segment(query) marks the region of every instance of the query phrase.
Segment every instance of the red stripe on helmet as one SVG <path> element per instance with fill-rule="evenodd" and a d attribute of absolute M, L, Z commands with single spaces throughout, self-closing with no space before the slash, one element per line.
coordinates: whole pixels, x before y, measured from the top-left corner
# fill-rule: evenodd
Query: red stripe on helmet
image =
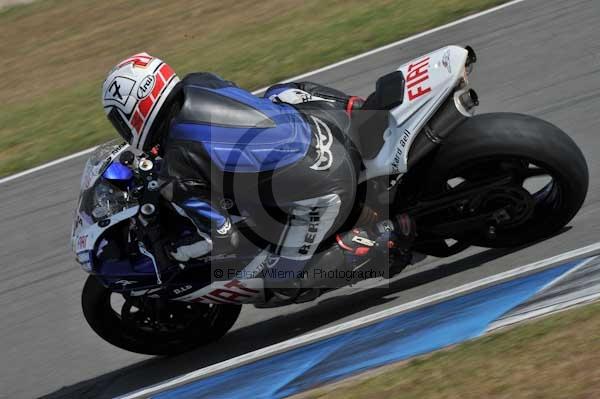
<path fill-rule="evenodd" d="M 147 117 L 150 110 L 151 109 L 154 102 L 151 97 L 147 97 L 139 103 L 138 109 L 144 119 L 145 118 Z"/>
<path fill-rule="evenodd" d="M 147 54 L 143 53 L 139 53 L 139 54 L 134 55 L 122 61 L 117 67 L 119 68 L 127 64 L 131 63 L 135 66 L 142 67 L 146 67 L 152 60 L 154 58 Z"/>
<path fill-rule="evenodd" d="M 168 82 L 171 77 L 176 74 L 175 73 L 174 71 L 169 65 L 165 64 L 160 68 L 160 73 L 166 82 Z"/>
<path fill-rule="evenodd" d="M 140 114 L 140 113 L 136 111 L 133 115 L 131 119 L 131 124 L 138 134 L 140 133 L 144 122 L 144 120 Z"/>
<path fill-rule="evenodd" d="M 156 76 L 156 80 L 155 85 L 152 91 L 152 95 L 154 98 L 158 98 L 161 92 L 165 85 L 164 81 L 160 75 L 158 73 Z"/>

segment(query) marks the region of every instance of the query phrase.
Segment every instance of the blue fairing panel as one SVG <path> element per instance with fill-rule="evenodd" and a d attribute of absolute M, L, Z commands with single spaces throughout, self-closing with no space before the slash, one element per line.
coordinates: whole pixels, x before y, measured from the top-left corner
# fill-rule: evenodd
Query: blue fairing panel
<path fill-rule="evenodd" d="M 278 168 L 296 163 L 306 155 L 310 144 L 311 136 L 310 127 L 296 109 L 286 104 L 276 104 L 267 99 L 257 97 L 246 91 L 235 87 L 227 87 L 219 89 L 207 89 L 219 95 L 231 98 L 261 112 L 274 122 L 275 126 L 269 128 L 221 126 L 204 123 L 177 122 L 171 128 L 171 139 L 201 142 L 215 164 L 223 171 L 249 173 L 273 170 Z"/>

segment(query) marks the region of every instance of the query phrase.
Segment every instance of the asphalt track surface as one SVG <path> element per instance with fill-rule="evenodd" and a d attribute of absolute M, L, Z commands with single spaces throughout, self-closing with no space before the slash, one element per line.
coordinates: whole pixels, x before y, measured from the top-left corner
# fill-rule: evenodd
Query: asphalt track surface
<path fill-rule="evenodd" d="M 68 245 L 71 221 L 84 158 L 78 158 L 10 182 L 0 186 L 0 253 L 2 276 L 0 283 L 0 329 L 2 361 L 0 372 L 0 395 L 9 398 L 32 397 L 49 394 L 53 397 L 108 397 L 126 392 L 305 333 L 409 301 L 598 241 L 600 220 L 600 155 L 595 154 L 600 145 L 599 127 L 600 89 L 600 2 L 593 0 L 529 0 L 316 75 L 310 79 L 353 93 L 367 95 L 377 77 L 393 70 L 401 63 L 447 44 L 471 44 L 480 57 L 471 81 L 481 97 L 481 112 L 504 111 L 528 113 L 547 119 L 567 131 L 582 148 L 590 166 L 591 184 L 587 200 L 581 212 L 561 234 L 537 244 L 515 250 L 487 250 L 475 248 L 451 258 L 427 260 L 411 268 L 391 284 L 371 282 L 332 293 L 313 303 L 268 310 L 247 307 L 230 333 L 215 345 L 172 358 L 152 358 L 125 352 L 104 342 L 88 328 L 81 314 L 79 296 L 86 276 L 73 261 Z"/>

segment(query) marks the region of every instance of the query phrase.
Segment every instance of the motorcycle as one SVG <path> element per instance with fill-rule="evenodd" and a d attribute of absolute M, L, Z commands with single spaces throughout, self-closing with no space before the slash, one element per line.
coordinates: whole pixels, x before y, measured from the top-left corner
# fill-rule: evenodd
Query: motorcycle
<path fill-rule="evenodd" d="M 520 246 L 546 237 L 562 229 L 582 207 L 588 188 L 588 168 L 580 150 L 569 136 L 552 124 L 531 116 L 512 113 L 491 113 L 475 116 L 474 111 L 479 102 L 477 94 L 469 85 L 469 76 L 477 59 L 471 47 L 448 46 L 409 62 L 377 81 L 376 89 L 353 120 L 352 139 L 360 151 L 363 161 L 359 182 L 371 206 L 389 209 L 396 214 L 407 214 L 414 218 L 418 231 L 410 252 L 439 257 L 454 255 L 473 245 L 492 248 Z M 153 355 L 170 355 L 212 342 L 225 335 L 238 318 L 243 304 L 253 304 L 258 307 L 279 306 L 312 300 L 333 287 L 322 281 L 310 281 L 298 288 L 298 294 L 284 300 L 265 284 L 265 276 L 275 260 L 250 240 L 241 240 L 234 253 L 213 253 L 182 265 L 168 256 L 165 244 L 173 233 L 192 226 L 161 199 L 159 174 L 161 159 L 157 154 L 138 152 L 125 143 L 111 142 L 97 148 L 86 163 L 72 234 L 72 245 L 77 261 L 89 275 L 82 292 L 83 313 L 91 328 L 106 341 L 126 350 Z M 326 264 L 330 271 L 355 272 L 366 264 L 349 266 L 346 251 L 335 243 L 315 256 L 317 264 Z M 232 214 L 232 221 L 243 238 L 252 225 L 248 217 Z M 386 278 L 397 275 L 409 262 L 388 267 Z M 345 279 L 341 285 L 354 283 L 353 279 Z"/>

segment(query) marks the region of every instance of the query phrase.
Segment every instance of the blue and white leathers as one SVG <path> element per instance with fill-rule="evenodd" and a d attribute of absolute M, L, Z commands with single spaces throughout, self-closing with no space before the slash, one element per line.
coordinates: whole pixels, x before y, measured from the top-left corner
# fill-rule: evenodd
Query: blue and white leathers
<path fill-rule="evenodd" d="M 172 202 L 193 220 L 204 221 L 214 227 L 209 233 L 217 233 L 218 226 L 230 219 L 221 205 L 222 201 L 233 203 L 240 215 L 250 215 L 255 224 L 253 233 L 268 244 L 265 249 L 278 260 L 269 266 L 287 269 L 301 270 L 312 257 L 321 243 L 342 225 L 350 213 L 354 200 L 357 178 L 356 161 L 351 159 L 346 132 L 349 126 L 349 118 L 344 109 L 344 105 L 300 89 L 293 84 L 276 86 L 260 98 L 212 74 L 191 74 L 183 80 L 179 111 L 172 120 L 166 146 L 164 172 L 179 181 L 172 193 Z"/>
<path fill-rule="evenodd" d="M 268 99 L 257 97 L 240 88 L 229 86 L 216 88 L 206 87 L 201 84 L 188 84 L 183 87 L 185 100 L 182 111 L 171 126 L 170 139 L 201 143 L 215 165 L 223 171 L 238 173 L 254 173 L 272 170 L 293 164 L 307 155 L 311 140 L 311 129 L 308 123 L 294 107 L 285 103 L 275 103 Z M 222 81 L 224 85 L 229 82 Z"/>

